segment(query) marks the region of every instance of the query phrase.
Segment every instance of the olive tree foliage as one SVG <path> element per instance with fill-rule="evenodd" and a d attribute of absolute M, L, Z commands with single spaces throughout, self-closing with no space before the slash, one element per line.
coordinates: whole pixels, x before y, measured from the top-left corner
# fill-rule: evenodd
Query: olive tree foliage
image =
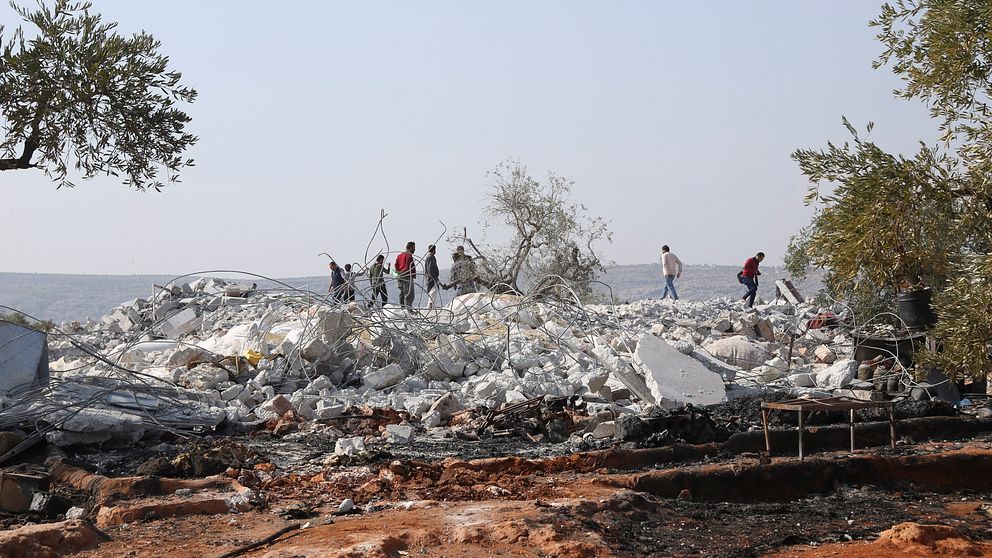
<path fill-rule="evenodd" d="M 587 207 L 570 199 L 574 182 L 551 172 L 543 183 L 532 177 L 524 165 L 514 160 L 506 160 L 486 175 L 493 181 L 483 213 L 481 236 L 476 240 L 466 228 L 448 238 L 450 242 L 464 245 L 469 253 L 474 256 L 483 282 L 497 292 L 522 293 L 529 290 L 543 296 L 558 295 L 565 288 L 571 289 L 583 299 L 592 295 L 592 283 L 605 269 L 606 264 L 597 249 L 598 244 L 613 240 L 605 219 L 588 215 Z M 496 244 L 486 241 L 494 227 L 508 227 L 512 235 L 508 244 Z"/>
<path fill-rule="evenodd" d="M 6 36 L 0 26 L 0 123 L 4 132 L 0 140 L 0 170 L 42 169 L 58 186 L 73 186 L 69 173 L 88 179 L 101 174 L 120 177 L 123 183 L 138 190 L 161 189 L 165 182 L 177 182 L 180 170 L 193 164 L 183 153 L 198 140 L 185 129 L 191 118 L 178 106 L 195 101 L 196 91 L 180 83 L 181 73 L 168 69 L 169 58 L 159 53 L 161 43 L 143 31 L 126 37 L 116 32 L 116 22 L 104 22 L 100 14 L 90 13 L 90 2 L 57 0 L 51 6 L 39 0 L 36 10 L 10 4 L 26 24 Z"/>
<path fill-rule="evenodd" d="M 918 152 L 909 157 L 886 152 L 844 122 L 853 139 L 840 146 L 828 143 L 826 149 L 800 149 L 792 154 L 803 172 L 813 183 L 807 201 L 819 208 L 805 234 L 793 243 L 793 250 L 805 252 L 796 258 L 827 269 L 833 283 L 840 290 L 883 293 L 890 297 L 895 291 L 924 284 L 934 287 L 934 307 L 940 319 L 932 334 L 941 341 L 942 352 L 919 355 L 921 364 L 941 366 L 952 376 L 983 376 L 992 370 L 987 350 L 992 336 L 992 294 L 992 130 L 989 105 L 992 88 L 992 6 L 985 0 L 904 0 L 882 6 L 879 17 L 871 22 L 884 48 L 874 67 L 888 67 L 903 80 L 903 87 L 895 91 L 896 97 L 923 102 L 941 127 L 936 146 L 921 142 Z"/>
<path fill-rule="evenodd" d="M 940 286 L 947 277 L 951 254 L 959 250 L 961 238 L 955 234 L 957 199 L 947 185 L 958 181 L 953 160 L 935 148 L 922 145 L 913 158 L 890 154 L 864 138 L 844 119 L 844 123 L 853 139 L 840 146 L 831 143 L 823 150 L 801 149 L 792 154 L 802 171 L 812 182 L 806 203 L 816 203 L 817 210 L 802 247 L 809 264 L 830 270 L 829 279 L 838 292 L 847 286 L 868 286 L 892 291 L 921 284 Z M 830 184 L 833 189 L 821 189 L 822 182 Z"/>

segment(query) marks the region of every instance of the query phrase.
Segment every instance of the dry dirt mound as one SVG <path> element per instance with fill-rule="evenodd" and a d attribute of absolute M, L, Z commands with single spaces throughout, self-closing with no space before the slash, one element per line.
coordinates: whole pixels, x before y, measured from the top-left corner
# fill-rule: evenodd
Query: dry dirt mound
<path fill-rule="evenodd" d="M 878 539 L 871 543 L 857 542 L 825 545 L 812 548 L 794 548 L 768 555 L 768 558 L 926 558 L 932 557 L 951 558 L 976 557 L 985 558 L 992 557 L 992 545 L 976 542 L 952 527 L 941 525 L 931 525 L 912 522 L 904 522 L 882 532 Z"/>
<path fill-rule="evenodd" d="M 59 523 L 32 525 L 0 533 L 0 556 L 7 558 L 55 558 L 97 546 L 101 542 L 107 537 L 90 524 L 81 520 L 70 520 Z"/>
<path fill-rule="evenodd" d="M 898 548 L 907 555 L 934 556 L 984 556 L 982 547 L 975 543 L 952 527 L 940 525 L 929 525 L 907 522 L 896 525 L 892 528 L 883 532 L 874 545 Z"/>

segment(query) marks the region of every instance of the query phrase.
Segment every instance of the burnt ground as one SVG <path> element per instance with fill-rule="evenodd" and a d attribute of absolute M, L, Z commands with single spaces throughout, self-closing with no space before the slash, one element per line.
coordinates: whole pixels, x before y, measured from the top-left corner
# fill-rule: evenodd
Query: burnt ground
<path fill-rule="evenodd" d="M 933 521 L 955 525 L 963 532 L 980 540 L 987 537 L 992 522 L 977 523 L 953 517 L 947 507 L 964 502 L 984 502 L 988 495 L 968 491 L 945 494 L 905 492 L 874 488 L 842 487 L 833 493 L 784 502 L 740 503 L 715 503 L 675 500 L 664 500 L 645 506 L 644 514 L 614 513 L 606 510 L 595 513 L 579 522 L 584 528 L 598 532 L 614 551 L 634 556 L 704 556 L 716 558 L 750 558 L 795 545 L 819 545 L 856 540 L 874 540 L 880 532 L 895 524 L 907 521 Z M 585 512 L 591 506 L 580 506 L 579 512 Z"/>
<path fill-rule="evenodd" d="M 534 557 L 663 556 L 751 557 L 764 556 L 939 556 L 926 548 L 916 555 L 899 546 L 889 554 L 866 544 L 894 525 L 909 521 L 953 526 L 964 540 L 992 540 L 992 474 L 992 428 L 971 431 L 961 440 L 920 442 L 905 438 L 896 449 L 864 447 L 855 452 L 819 451 L 803 462 L 791 455 L 768 455 L 730 443 L 664 445 L 674 438 L 652 437 L 662 447 L 637 448 L 638 443 L 537 443 L 520 436 L 468 440 L 455 435 L 431 437 L 420 431 L 412 444 L 390 444 L 376 438 L 382 428 L 397 416 L 353 425 L 351 430 L 369 436 L 368 451 L 351 458 L 331 457 L 340 428 L 305 423 L 278 436 L 269 429 L 223 437 L 183 439 L 164 436 L 151 444 L 130 448 L 36 449 L 21 467 L 39 469 L 46 458 L 56 457 L 79 470 L 109 477 L 98 495 L 91 482 L 55 480 L 51 490 L 83 508 L 108 538 L 93 547 L 66 548 L 50 556 L 212 558 L 288 527 L 297 527 L 264 547 L 242 555 L 257 558 L 376 556 L 389 557 L 527 556 Z M 742 400 L 692 418 L 757 441 L 753 420 L 760 415 L 760 400 Z M 208 500 L 230 497 L 232 481 L 261 495 L 248 512 L 222 513 Z M 8 530 L 29 523 L 50 523 L 60 518 L 27 514 L 5 515 L 0 522 Z M 907 404 L 901 413 L 913 416 L 945 416 L 946 409 L 933 405 Z M 687 415 L 658 414 L 666 426 L 682 424 Z M 358 508 L 345 516 L 337 513 L 339 504 L 350 497 Z M 183 496 L 172 495 L 178 485 L 193 487 Z M 171 482 L 148 481 L 162 477 L 192 480 Z M 941 428 L 959 419 L 934 419 Z M 788 414 L 782 413 L 780 429 L 789 427 Z M 984 556 L 984 545 L 968 555 Z M 223 487 L 202 485 L 204 477 Z M 835 421 L 824 415 L 821 425 Z"/>
<path fill-rule="evenodd" d="M 437 464 L 397 460 L 384 467 L 354 466 L 335 468 L 312 477 L 289 475 L 256 484 L 267 497 L 266 506 L 244 514 L 153 519 L 103 529 L 113 540 L 76 555 L 86 557 L 219 556 L 236 544 L 260 539 L 286 525 L 307 523 L 307 528 L 247 556 L 264 557 L 425 556 L 529 556 L 534 557 L 651 556 L 739 558 L 876 539 L 881 531 L 906 521 L 948 525 L 975 541 L 989 539 L 992 520 L 982 509 L 992 503 L 986 480 L 976 489 L 959 486 L 968 481 L 954 481 L 956 489 L 933 491 L 899 478 L 899 466 L 880 484 L 838 484 L 820 493 L 778 501 L 762 500 L 728 489 L 726 496 L 744 501 L 694 501 L 691 495 L 667 497 L 625 488 L 648 476 L 675 472 L 692 475 L 697 483 L 727 483 L 718 475 L 762 467 L 770 480 L 796 473 L 796 483 L 808 482 L 808 471 L 795 468 L 834 463 L 852 459 L 846 453 L 822 454 L 801 464 L 796 458 L 775 459 L 763 466 L 760 458 L 746 456 L 643 470 L 624 471 L 559 467 L 573 457 L 544 459 L 547 471 L 532 471 L 532 462 L 511 459 Z M 957 478 L 976 461 L 954 461 L 957 456 L 992 464 L 992 444 L 987 440 L 907 446 L 883 459 L 913 459 L 930 474 Z M 337 505 L 344 497 L 353 498 L 362 513 L 337 516 Z M 876 461 L 875 451 L 862 450 L 853 458 Z M 832 556 L 846 556 L 842 544 Z M 989 477 L 980 468 L 970 473 Z"/>

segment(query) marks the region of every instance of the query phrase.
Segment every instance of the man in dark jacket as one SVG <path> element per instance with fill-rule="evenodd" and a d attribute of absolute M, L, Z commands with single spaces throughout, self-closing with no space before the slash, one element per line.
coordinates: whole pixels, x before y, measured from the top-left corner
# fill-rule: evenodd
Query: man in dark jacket
<path fill-rule="evenodd" d="M 333 261 L 328 264 L 331 271 L 331 281 L 329 291 L 332 295 L 333 300 L 340 301 L 344 299 L 345 280 L 341 268 Z"/>
<path fill-rule="evenodd" d="M 742 283 L 749 289 L 741 300 L 742 302 L 747 301 L 748 307 L 752 307 L 756 296 L 758 285 L 758 276 L 762 274 L 758 268 L 760 263 L 765 257 L 764 252 L 758 252 L 755 256 L 747 259 L 741 274 Z"/>
<path fill-rule="evenodd" d="M 428 296 L 428 303 L 427 308 L 433 308 L 440 303 L 440 291 L 439 268 L 436 259 L 436 249 L 435 245 L 430 245 L 427 250 L 427 254 L 424 260 L 425 286 Z"/>

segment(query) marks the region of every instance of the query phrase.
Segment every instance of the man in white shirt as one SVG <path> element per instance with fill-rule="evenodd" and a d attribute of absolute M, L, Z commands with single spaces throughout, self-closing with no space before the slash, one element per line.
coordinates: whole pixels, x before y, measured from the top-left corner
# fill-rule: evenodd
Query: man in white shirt
<path fill-rule="evenodd" d="M 668 245 L 663 245 L 660 260 L 663 274 L 665 277 L 666 285 L 663 294 L 662 299 L 667 298 L 670 289 L 673 300 L 678 300 L 678 296 L 674 284 L 674 279 L 681 276 L 683 264 L 679 258 L 671 252 Z"/>

